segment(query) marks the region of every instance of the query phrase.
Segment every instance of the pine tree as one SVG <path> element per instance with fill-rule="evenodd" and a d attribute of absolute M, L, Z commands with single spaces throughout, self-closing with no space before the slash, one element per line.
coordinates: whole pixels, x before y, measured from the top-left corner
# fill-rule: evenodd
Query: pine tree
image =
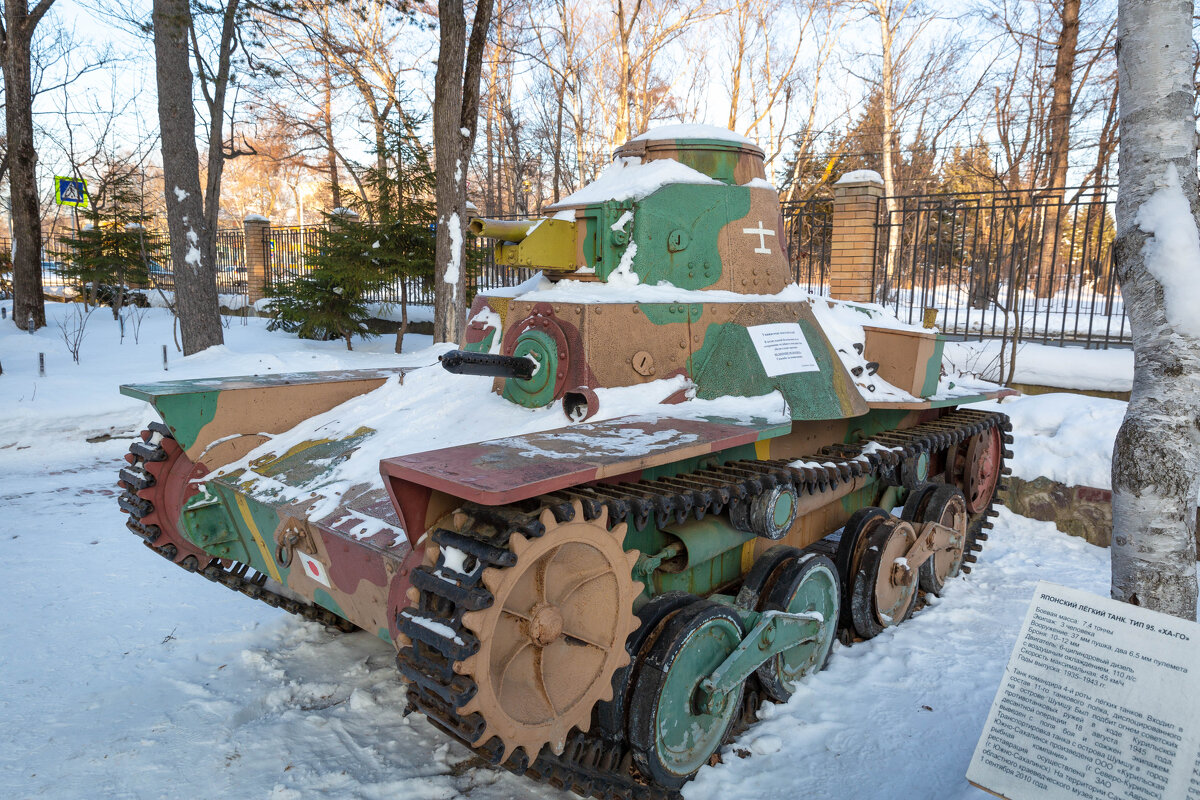
<path fill-rule="evenodd" d="M 339 210 L 325 215 L 325 227 L 320 232 L 309 259 L 313 271 L 270 287 L 272 327 L 297 332 L 301 337 L 320 339 L 342 338 L 351 350 L 353 336 L 368 337 L 369 303 L 385 286 L 400 283 L 401 327 L 397 335 L 396 352 L 400 352 L 407 325 L 408 278 L 432 276 L 434 261 L 434 208 L 432 196 L 434 179 L 427 150 L 414 133 L 421 121 L 404 115 L 399 123 L 391 124 L 384 138 L 384 152 L 376 154 L 376 166 L 365 170 L 362 183 L 369 197 L 356 199 L 351 205 L 356 215 Z"/>
<path fill-rule="evenodd" d="M 145 212 L 134 167 L 116 166 L 89 187 L 89 205 L 82 214 L 84 225 L 74 235 L 60 240 L 60 255 L 64 263 L 61 273 L 80 287 L 86 307 L 110 304 L 115 319 L 119 316 L 120 308 L 134 296 L 127 290 L 131 286 L 144 286 L 148 282 L 147 259 L 154 259 L 156 246 L 146 237 L 145 224 L 152 217 Z"/>

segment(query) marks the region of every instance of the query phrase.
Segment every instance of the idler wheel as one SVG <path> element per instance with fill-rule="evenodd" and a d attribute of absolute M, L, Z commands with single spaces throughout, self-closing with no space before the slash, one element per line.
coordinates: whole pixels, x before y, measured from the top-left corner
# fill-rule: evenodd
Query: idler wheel
<path fill-rule="evenodd" d="M 213 557 L 203 552 L 181 534 L 178 523 L 183 507 L 187 500 L 199 491 L 195 479 L 203 477 L 208 471 L 206 467 L 191 460 L 173 437 L 154 430 L 143 430 L 125 460 L 140 468 L 153 477 L 153 484 L 137 490 L 135 496 L 149 503 L 149 511 L 137 520 L 145 528 L 159 532 L 150 544 L 155 550 L 177 562 L 189 557 L 201 565 L 206 565 Z M 155 459 L 145 459 L 146 446 L 137 447 L 143 443 L 163 454 Z M 121 481 L 119 485 L 131 491 L 135 488 Z"/>
<path fill-rule="evenodd" d="M 1003 458 L 1003 446 L 1002 433 L 999 427 L 991 427 L 951 449 L 948 455 L 947 482 L 958 486 L 964 492 L 967 512 L 978 515 L 988 509 L 993 499 L 999 479 Z"/>
<path fill-rule="evenodd" d="M 731 724 L 740 712 L 742 687 L 729 695 L 709 696 L 701 690 L 701 683 L 739 646 L 744 634 L 739 619 L 732 610 L 707 600 L 697 600 L 662 623 L 662 628 L 638 673 L 630 712 L 629 735 L 634 762 L 645 776 L 667 789 L 678 789 L 709 761 L 722 744 Z"/>
<path fill-rule="evenodd" d="M 779 570 L 760 610 L 820 614 L 822 625 L 820 633 L 814 641 L 800 644 L 774 656 L 757 668 L 757 675 L 764 690 L 776 702 L 786 702 L 793 692 L 796 684 L 808 675 L 821 670 L 826 664 L 837 631 L 841 589 L 836 567 L 828 557 L 810 553 L 785 563 Z"/>
<path fill-rule="evenodd" d="M 642 586 L 630 577 L 637 552 L 624 552 L 625 523 L 608 529 L 606 508 L 596 520 L 586 520 L 578 502 L 571 522 L 558 523 L 548 510 L 540 517 L 546 532 L 535 540 L 513 533 L 509 543 L 518 560 L 509 568 L 486 568 L 481 579 L 495 599 L 490 608 L 465 613 L 461 621 L 481 642 L 477 653 L 455 664 L 455 671 L 473 677 L 478 693 L 457 711 L 464 716 L 478 711 L 486 724 L 479 743 L 497 736 L 503 744 L 504 760 L 520 747 L 532 762 L 545 744 L 561 755 L 570 729 L 588 730 L 597 701 L 612 699 L 614 673 L 629 662 L 625 641 L 638 624 L 632 605 Z"/>

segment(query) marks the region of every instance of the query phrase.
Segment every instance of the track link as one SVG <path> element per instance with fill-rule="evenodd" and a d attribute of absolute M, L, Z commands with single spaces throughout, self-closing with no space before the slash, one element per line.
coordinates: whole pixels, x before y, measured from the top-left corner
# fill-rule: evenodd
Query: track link
<path fill-rule="evenodd" d="M 1011 444 L 1011 425 L 1003 414 L 961 409 L 911 428 L 878 434 L 868 443 L 833 445 L 806 459 L 732 462 L 674 477 L 623 484 L 595 484 L 551 493 L 516 507 L 495 508 L 466 503 L 460 510 L 453 528 L 434 529 L 430 538 L 441 548 L 452 547 L 466 554 L 462 571 L 448 570 L 440 553 L 435 564 L 419 566 L 412 574 L 414 606 L 399 612 L 397 625 L 410 642 L 397 655 L 397 666 L 409 681 L 409 702 L 439 728 L 472 749 L 489 763 L 562 789 L 604 800 L 676 800 L 681 794 L 648 784 L 633 765 L 631 748 L 623 738 L 607 737 L 595 723 L 589 732 L 572 731 L 561 756 L 545 746 L 532 761 L 518 748 L 502 764 L 503 746 L 498 738 L 479 741 L 486 726 L 480 714 L 461 715 L 455 710 L 473 697 L 477 689 L 472 679 L 456 672 L 455 663 L 478 650 L 478 640 L 461 622 L 463 613 L 489 607 L 494 599 L 481 580 L 485 566 L 508 567 L 517 560 L 508 545 L 512 533 L 539 538 L 545 531 L 537 517 L 548 507 L 560 522 L 571 520 L 578 501 L 586 519 L 595 520 L 607 507 L 610 525 L 626 522 L 640 528 L 651 520 L 666 525 L 721 512 L 786 482 L 800 494 L 821 494 L 843 482 L 867 475 L 900 485 L 909 479 L 907 467 L 918 455 L 942 451 L 991 428 L 1000 426 L 1005 445 Z M 996 512 L 991 507 L 971 518 L 964 561 L 974 563 Z M 730 733 L 734 737 L 755 721 L 764 697 L 751 679 L 745 689 L 742 712 Z M 1001 479 L 996 494 L 1005 488 Z M 1009 474 L 1001 462 L 1001 475 Z"/>
<path fill-rule="evenodd" d="M 142 540 L 147 547 L 188 572 L 198 573 L 209 580 L 269 605 L 318 623 L 345 631 L 358 629 L 353 624 L 322 607 L 273 591 L 268 584 L 269 577 L 258 572 L 249 565 L 234 561 L 212 558 L 204 562 L 195 555 L 180 556 L 179 549 L 157 525 L 142 523 L 154 510 L 153 501 L 147 496 L 156 484 L 156 479 L 146 468 L 146 464 L 167 461 L 169 455 L 161 443 L 172 436 L 168 428 L 160 423 L 152 423 L 148 431 L 130 446 L 130 455 L 126 457 L 128 465 L 120 470 L 118 486 L 124 490 L 118 497 L 119 508 L 130 516 L 125 526 Z"/>

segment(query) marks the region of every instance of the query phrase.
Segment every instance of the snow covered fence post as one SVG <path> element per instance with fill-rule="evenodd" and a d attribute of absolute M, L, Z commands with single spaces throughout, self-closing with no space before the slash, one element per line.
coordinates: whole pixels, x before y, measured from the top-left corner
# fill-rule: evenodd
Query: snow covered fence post
<path fill-rule="evenodd" d="M 866 169 L 845 174 L 834 186 L 833 225 L 830 259 L 830 295 L 836 299 L 857 302 L 874 302 L 873 272 L 875 253 L 875 242 L 879 203 L 883 195 L 883 182 L 878 173 Z"/>
<path fill-rule="evenodd" d="M 253 304 L 264 297 L 264 289 L 268 281 L 267 269 L 269 240 L 270 220 L 258 214 L 250 214 L 245 217 L 243 221 L 245 264 L 247 271 L 247 281 L 248 303 Z"/>
<path fill-rule="evenodd" d="M 1119 155 L 1120 185 L 1117 206 L 1116 268 L 1133 334 L 1135 364 L 1130 403 L 1115 443 L 1112 468 L 1113 506 L 1112 597 L 1195 620 L 1197 599 L 1195 527 L 1197 490 L 1200 486 L 1200 242 L 1197 225 L 1198 211 L 1194 93 L 1192 81 L 1192 3 L 1163 0 L 1119 0 L 1117 45 L 1121 144 Z"/>

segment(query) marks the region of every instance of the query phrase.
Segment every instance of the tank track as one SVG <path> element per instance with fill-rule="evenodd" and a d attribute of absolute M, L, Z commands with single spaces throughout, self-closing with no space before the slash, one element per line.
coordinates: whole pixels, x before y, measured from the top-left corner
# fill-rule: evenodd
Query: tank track
<path fill-rule="evenodd" d="M 155 477 L 144 468 L 147 462 L 165 461 L 168 455 L 160 443 L 162 439 L 172 438 L 170 430 L 162 423 L 154 422 L 150 426 L 148 439 L 134 441 L 126 458 L 129 466 L 120 469 L 118 485 L 124 490 L 118 497 L 119 508 L 130 515 L 125 526 L 141 539 L 148 548 L 186 571 L 198 574 L 213 582 L 303 618 L 345 631 L 357 630 L 357 626 L 318 605 L 295 599 L 271 590 L 267 585 L 269 577 L 240 562 L 214 558 L 203 566 L 194 554 L 177 560 L 179 553 L 176 545 L 168 542 L 159 544 L 164 535 L 157 525 L 142 523 L 154 510 L 153 502 L 137 493 L 155 486 Z"/>
<path fill-rule="evenodd" d="M 681 794 L 646 784 L 633 765 L 631 749 L 623 737 L 606 736 L 594 723 L 589 732 L 572 731 L 560 756 L 545 747 L 532 761 L 518 748 L 501 765 L 503 746 L 498 738 L 479 741 L 486 724 L 478 712 L 463 717 L 455 711 L 473 697 L 478 688 L 470 677 L 455 672 L 455 663 L 475 653 L 479 646 L 478 638 L 461 624 L 462 613 L 489 607 L 494 598 L 480 580 L 485 566 L 507 568 L 517 561 L 508 544 L 512 533 L 538 538 L 546 532 L 537 515 L 547 507 L 561 523 L 574 516 L 573 502 L 581 503 L 585 519 L 596 519 L 607 506 L 610 526 L 624 521 L 641 528 L 652 516 L 660 526 L 722 512 L 730 504 L 743 503 L 781 483 L 789 483 L 801 494 L 817 494 L 866 474 L 900 484 L 909 479 L 905 466 L 922 453 L 939 452 L 999 425 L 1005 445 L 1012 444 L 1011 426 L 1004 414 L 958 409 L 938 419 L 906 429 L 879 433 L 870 439 L 883 447 L 867 448 L 866 443 L 830 445 L 794 468 L 795 460 L 738 461 L 684 475 L 632 483 L 583 486 L 548 494 L 522 505 L 491 508 L 468 503 L 461 509 L 468 521 L 457 530 L 437 529 L 430 534 L 436 544 L 458 548 L 479 563 L 469 574 L 452 583 L 435 566 L 423 565 L 411 573 L 412 586 L 417 590 L 416 605 L 400 612 L 397 624 L 412 643 L 401 649 L 396 663 L 409 682 L 409 704 L 424 713 L 433 724 L 472 749 L 489 763 L 562 789 L 606 800 L 675 800 Z M 971 518 L 962 572 L 968 572 L 987 538 L 997 496 L 987 510 Z M 757 719 L 757 710 L 764 698 L 752 680 L 746 686 L 742 711 L 730 735 L 736 736 Z M 1001 477 L 996 494 L 1005 488 Z M 1005 446 L 1002 459 L 1012 456 Z M 1001 476 L 1009 473 L 1001 461 Z M 450 628 L 452 636 L 437 633 Z"/>

